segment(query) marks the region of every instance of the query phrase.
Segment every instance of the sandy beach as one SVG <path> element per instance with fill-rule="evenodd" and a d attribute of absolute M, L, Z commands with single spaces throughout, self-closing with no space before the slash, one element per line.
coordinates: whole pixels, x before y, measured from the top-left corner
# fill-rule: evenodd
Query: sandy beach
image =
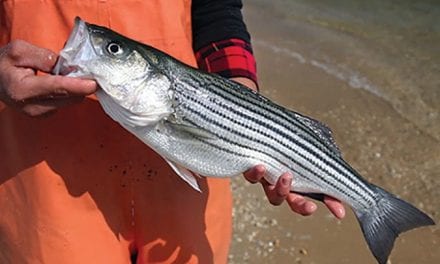
<path fill-rule="evenodd" d="M 425 54 L 427 46 L 433 48 L 436 44 L 430 42 L 440 40 L 438 29 L 433 29 L 423 45 L 409 42 L 402 43 L 407 37 L 403 32 L 401 38 L 390 38 L 397 34 L 392 27 L 385 30 L 390 37 L 384 40 L 371 24 L 350 28 L 335 18 L 341 17 L 325 9 L 314 9 L 301 1 L 293 4 L 288 1 L 280 1 L 274 6 L 273 1 L 245 1 L 245 19 L 253 38 L 254 48 L 258 63 L 259 81 L 262 93 L 282 105 L 320 120 L 331 127 L 344 158 L 367 179 L 412 203 L 430 215 L 436 223 L 440 223 L 440 133 L 440 65 L 439 55 L 432 50 Z M 345 220 L 337 221 L 321 204 L 316 215 L 304 217 L 291 213 L 287 205 L 275 207 L 268 204 L 261 188 L 247 183 L 238 176 L 233 182 L 235 202 L 234 211 L 234 237 L 229 259 L 230 263 L 376 263 L 365 242 L 359 226 L 350 209 Z M 440 263 L 440 230 L 438 225 L 406 232 L 397 239 L 389 263 L 427 264 Z M 399 53 L 403 56 L 398 58 L 393 57 Z M 342 18 L 343 22 L 351 19 Z"/>

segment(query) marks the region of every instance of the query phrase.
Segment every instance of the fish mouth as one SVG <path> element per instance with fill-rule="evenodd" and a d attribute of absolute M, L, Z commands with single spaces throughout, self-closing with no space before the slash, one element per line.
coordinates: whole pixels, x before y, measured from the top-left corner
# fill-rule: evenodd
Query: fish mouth
<path fill-rule="evenodd" d="M 76 17 L 74 21 L 74 27 L 64 47 L 60 52 L 57 62 L 52 72 L 56 75 L 63 75 L 71 77 L 77 77 L 86 78 L 91 77 L 87 72 L 84 67 L 87 61 L 96 54 L 90 39 L 90 35 L 87 23 L 80 18 L 81 17 Z"/>

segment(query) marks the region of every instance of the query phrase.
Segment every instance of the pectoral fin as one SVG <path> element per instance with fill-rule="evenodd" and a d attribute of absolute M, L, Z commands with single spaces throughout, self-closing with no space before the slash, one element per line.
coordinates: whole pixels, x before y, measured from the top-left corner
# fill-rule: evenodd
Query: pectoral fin
<path fill-rule="evenodd" d="M 191 124 L 169 118 L 163 122 L 165 126 L 173 130 L 178 131 L 182 134 L 186 134 L 188 136 L 192 138 L 194 137 L 199 138 L 211 140 L 217 139 L 217 137 L 212 133 L 200 127 L 197 127 Z"/>
<path fill-rule="evenodd" d="M 167 159 L 165 159 L 170 166 L 176 173 L 178 175 L 186 182 L 197 191 L 201 192 L 201 190 L 197 182 L 197 174 L 196 174 L 185 168 Z"/>

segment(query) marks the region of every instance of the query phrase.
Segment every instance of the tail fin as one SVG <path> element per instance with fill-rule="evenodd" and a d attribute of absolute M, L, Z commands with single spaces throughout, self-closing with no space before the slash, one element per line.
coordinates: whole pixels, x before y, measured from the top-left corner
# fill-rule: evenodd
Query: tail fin
<path fill-rule="evenodd" d="M 375 187 L 380 198 L 379 198 L 377 206 L 367 211 L 355 212 L 369 247 L 379 264 L 385 264 L 393 247 L 394 242 L 398 235 L 403 232 L 412 229 L 423 226 L 436 224 L 431 218 L 421 211 L 410 204 L 394 196 L 388 192 L 376 186 L 372 186 Z"/>

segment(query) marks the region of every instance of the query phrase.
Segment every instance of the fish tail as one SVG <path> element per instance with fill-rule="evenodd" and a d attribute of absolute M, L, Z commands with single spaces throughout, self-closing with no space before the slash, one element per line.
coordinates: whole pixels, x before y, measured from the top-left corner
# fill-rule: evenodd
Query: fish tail
<path fill-rule="evenodd" d="M 378 198 L 377 205 L 366 210 L 358 211 L 354 211 L 360 224 L 366 240 L 370 249 L 377 260 L 381 264 L 385 264 L 387 261 L 393 246 L 395 240 L 400 233 L 419 227 L 429 225 L 435 225 L 434 221 L 427 215 L 412 205 L 398 198 L 377 186 L 371 186 L 377 190 Z"/>

